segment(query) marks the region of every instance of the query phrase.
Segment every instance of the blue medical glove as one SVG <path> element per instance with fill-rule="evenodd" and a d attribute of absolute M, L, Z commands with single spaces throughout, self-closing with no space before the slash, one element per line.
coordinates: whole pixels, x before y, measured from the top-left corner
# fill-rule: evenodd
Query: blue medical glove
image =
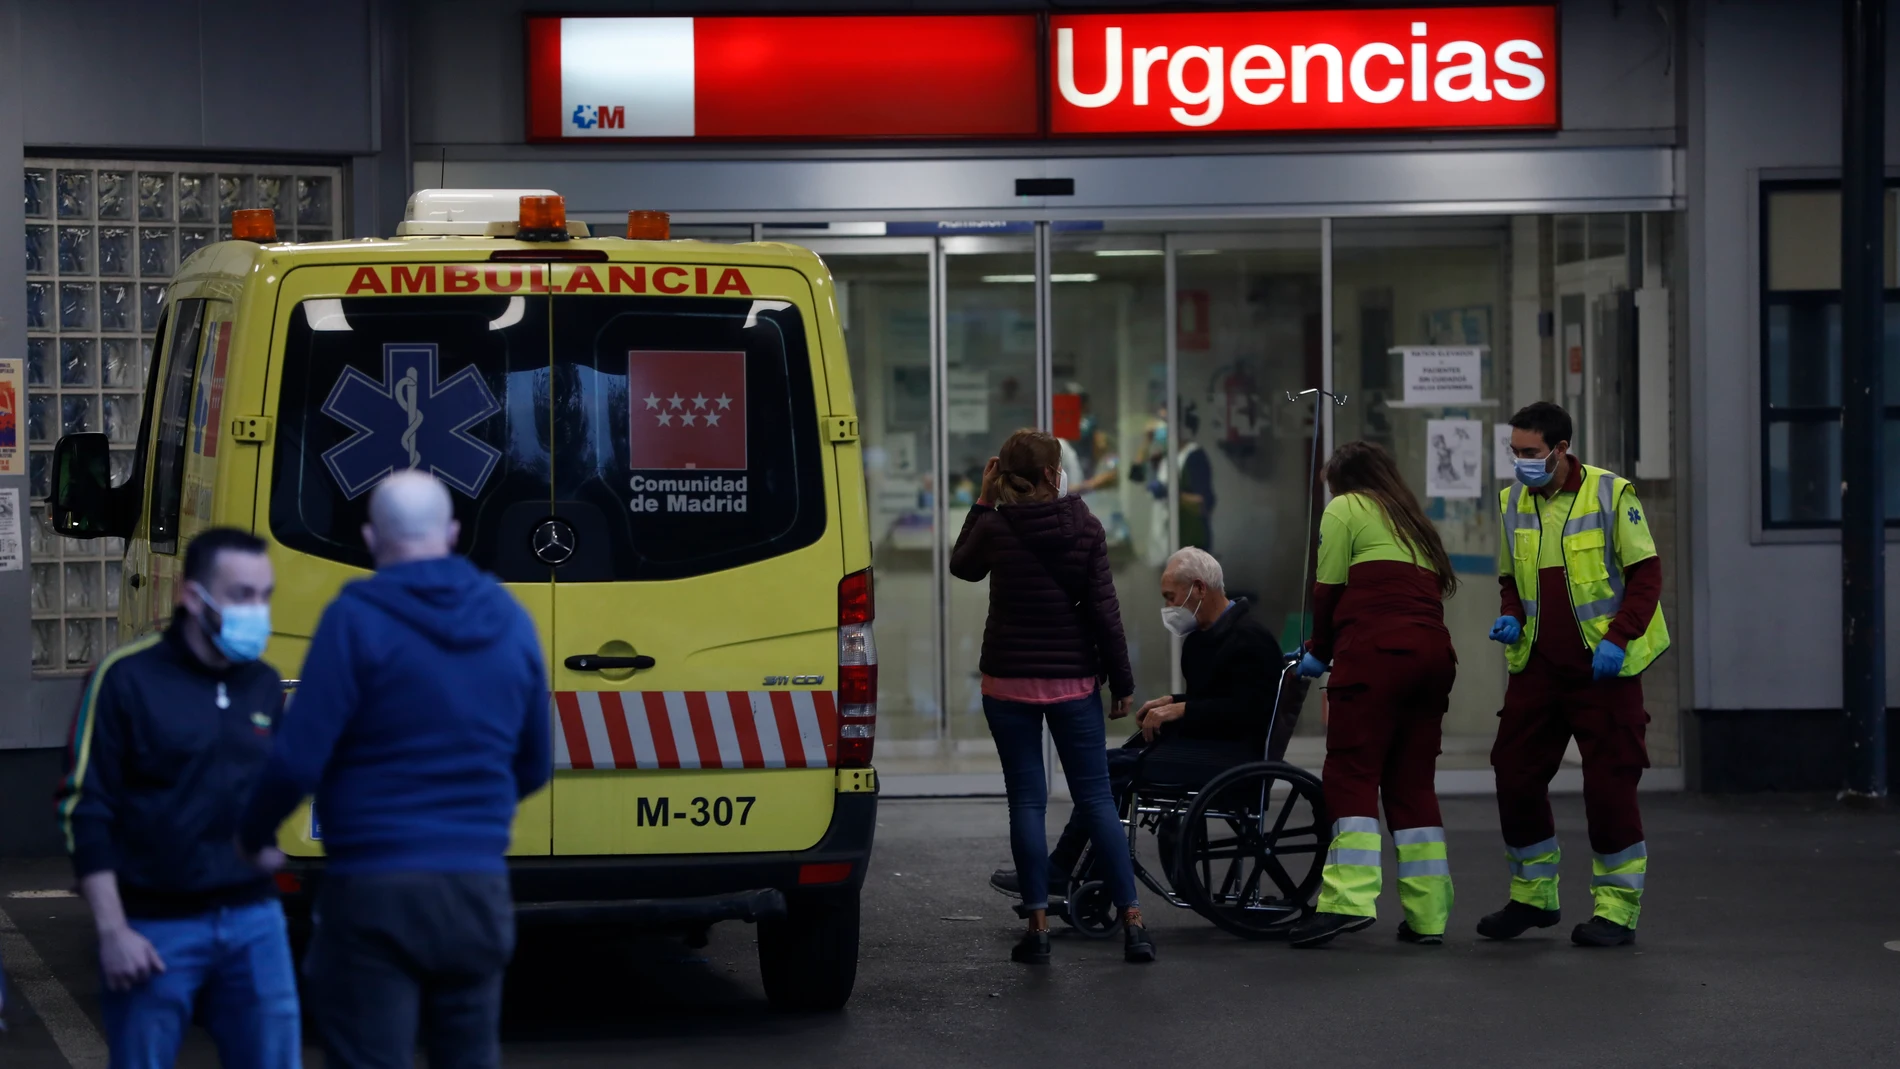
<path fill-rule="evenodd" d="M 1626 651 L 1605 637 L 1597 646 L 1593 656 L 1592 667 L 1594 680 L 1603 680 L 1618 676 L 1625 662 Z"/>
<path fill-rule="evenodd" d="M 1515 617 L 1510 615 L 1502 615 L 1495 622 L 1489 633 L 1489 639 L 1508 645 L 1513 644 L 1521 639 L 1523 630 L 1521 622 Z"/>
<path fill-rule="evenodd" d="M 1168 492 L 1167 484 L 1158 479 L 1151 479 L 1147 484 L 1147 488 L 1153 497 L 1158 500 L 1166 499 Z"/>
<path fill-rule="evenodd" d="M 1316 678 L 1327 671 L 1327 665 L 1309 652 L 1302 656 L 1298 670 L 1300 676 L 1306 678 Z"/>

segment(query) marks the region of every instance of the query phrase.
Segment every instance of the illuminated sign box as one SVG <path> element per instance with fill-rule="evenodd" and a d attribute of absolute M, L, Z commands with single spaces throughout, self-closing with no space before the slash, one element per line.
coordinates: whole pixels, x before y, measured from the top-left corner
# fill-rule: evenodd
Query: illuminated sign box
<path fill-rule="evenodd" d="M 1558 125 L 1556 11 L 1552 6 L 1051 16 L 1048 61 L 1052 75 L 1048 132 L 1052 135 L 1323 132 L 1330 131 L 1503 128 L 1554 128 Z"/>
<path fill-rule="evenodd" d="M 1117 14 L 690 17 L 528 17 L 528 140 L 544 142 L 671 139 L 778 140 L 921 139 L 943 140 L 1427 130 L 1554 129 L 1559 125 L 1557 9 L 1548 4 L 1515 6 Z"/>
<path fill-rule="evenodd" d="M 617 138 L 789 140 L 1022 138 L 1040 135 L 1038 21 L 1035 15 L 941 16 L 643 17 L 528 17 L 528 128 L 530 141 L 580 141 Z"/>

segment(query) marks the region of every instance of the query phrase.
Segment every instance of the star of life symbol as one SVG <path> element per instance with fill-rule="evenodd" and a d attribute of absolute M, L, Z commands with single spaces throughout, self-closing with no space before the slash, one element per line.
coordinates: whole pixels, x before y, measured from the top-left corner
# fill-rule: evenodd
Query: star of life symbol
<path fill-rule="evenodd" d="M 1635 524 L 1641 522 L 1642 516 L 1638 509 L 1634 507 L 1630 507 L 1627 511 L 1628 519 L 1631 524 Z"/>
<path fill-rule="evenodd" d="M 320 411 L 353 430 L 353 435 L 323 453 L 322 459 L 347 499 L 353 499 L 373 488 L 383 477 L 399 469 L 428 470 L 446 484 L 471 497 L 479 495 L 502 453 L 469 433 L 470 428 L 500 412 L 501 406 L 472 364 L 444 380 L 439 377 L 439 346 L 433 343 L 386 343 L 383 347 L 384 372 L 381 383 L 354 367 L 344 369 Z"/>

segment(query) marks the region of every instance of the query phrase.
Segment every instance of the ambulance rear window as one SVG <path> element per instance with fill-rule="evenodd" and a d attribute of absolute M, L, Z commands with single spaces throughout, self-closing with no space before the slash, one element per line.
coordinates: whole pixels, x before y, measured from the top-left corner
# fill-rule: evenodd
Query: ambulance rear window
<path fill-rule="evenodd" d="M 306 299 L 290 315 L 279 401 L 270 507 L 271 532 L 292 550 L 367 568 L 361 533 L 371 489 L 389 471 L 415 467 L 433 472 L 452 488 L 464 554 L 506 582 L 673 580 L 757 562 L 811 545 L 828 524 L 816 392 L 802 318 L 790 303 L 710 297 L 468 295 Z M 572 535 L 543 546 L 550 517 L 566 521 Z"/>
<path fill-rule="evenodd" d="M 372 487 L 391 470 L 420 466 L 448 483 L 462 532 L 460 549 L 477 565 L 507 581 L 548 581 L 550 569 L 530 552 L 530 532 L 547 517 L 551 495 L 548 410 L 548 299 L 471 295 L 363 297 L 304 301 L 290 315 L 280 394 L 270 508 L 271 531 L 288 549 L 367 568 L 371 564 L 360 533 Z"/>
<path fill-rule="evenodd" d="M 553 428 L 556 514 L 574 524 L 575 556 L 557 570 L 559 581 L 659 580 L 688 577 L 768 559 L 811 544 L 822 536 L 827 522 L 815 387 L 802 317 L 789 303 L 718 298 L 587 296 L 554 300 Z"/>

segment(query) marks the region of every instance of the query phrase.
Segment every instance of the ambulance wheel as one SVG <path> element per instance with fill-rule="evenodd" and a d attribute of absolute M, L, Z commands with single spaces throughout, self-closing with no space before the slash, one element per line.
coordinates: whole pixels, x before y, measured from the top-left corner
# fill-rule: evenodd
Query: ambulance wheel
<path fill-rule="evenodd" d="M 761 974 L 766 994 L 774 1009 L 796 1012 L 820 1012 L 841 1009 L 853 991 L 858 958 L 860 909 L 857 890 L 823 895 L 787 895 L 787 915 L 758 923 L 758 945 Z"/>
<path fill-rule="evenodd" d="M 1184 816 L 1172 885 L 1196 911 L 1226 931 L 1247 939 L 1265 939 L 1281 935 L 1302 918 L 1320 883 L 1328 838 L 1321 785 L 1313 775 L 1283 762 L 1255 762 L 1226 771 L 1199 792 Z"/>

